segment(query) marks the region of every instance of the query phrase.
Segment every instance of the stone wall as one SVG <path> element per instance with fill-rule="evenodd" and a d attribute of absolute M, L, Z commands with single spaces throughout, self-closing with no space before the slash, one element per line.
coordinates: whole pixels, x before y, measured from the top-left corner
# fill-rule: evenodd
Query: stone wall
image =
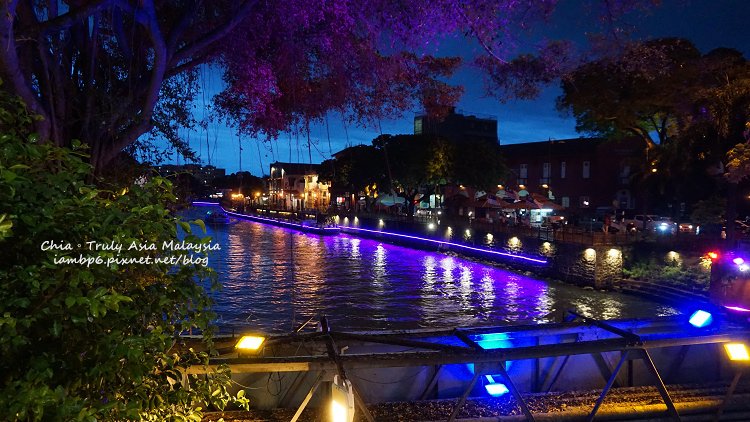
<path fill-rule="evenodd" d="M 533 257 L 547 259 L 549 263 L 543 266 L 533 265 L 517 260 L 498 257 L 492 260 L 518 270 L 533 272 L 541 276 L 558 279 L 568 282 L 598 288 L 613 287 L 622 280 L 623 250 L 618 246 L 592 246 L 568 243 L 554 242 L 551 233 L 529 231 L 533 236 L 523 236 L 507 233 L 489 232 L 472 228 L 468 223 L 462 226 L 432 225 L 428 223 L 387 220 L 372 217 L 352 216 L 339 216 L 337 223 L 344 227 L 350 226 L 372 230 L 411 235 L 432 239 Z M 387 238 L 376 233 L 357 233 L 363 236 L 412 247 L 430 250 L 438 250 L 435 244 L 428 244 L 407 238 Z M 480 253 L 473 254 L 469 251 L 462 250 L 457 252 L 482 258 L 487 258 Z M 450 245 L 444 245 L 440 250 L 451 251 Z"/>

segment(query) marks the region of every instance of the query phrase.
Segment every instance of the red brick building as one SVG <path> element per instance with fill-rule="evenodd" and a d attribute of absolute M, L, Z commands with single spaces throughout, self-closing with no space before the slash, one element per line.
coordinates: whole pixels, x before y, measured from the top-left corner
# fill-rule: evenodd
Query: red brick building
<path fill-rule="evenodd" d="M 637 207 L 636 194 L 633 190 L 633 177 L 644 165 L 644 145 L 638 139 L 607 140 L 596 138 L 575 138 L 577 139 L 554 140 L 500 146 L 511 174 L 506 182 L 506 187 L 515 190 L 525 189 L 531 193 L 541 193 L 550 196 L 554 201 L 574 212 L 591 213 L 598 207 L 615 207 L 621 210 L 631 210 Z"/>

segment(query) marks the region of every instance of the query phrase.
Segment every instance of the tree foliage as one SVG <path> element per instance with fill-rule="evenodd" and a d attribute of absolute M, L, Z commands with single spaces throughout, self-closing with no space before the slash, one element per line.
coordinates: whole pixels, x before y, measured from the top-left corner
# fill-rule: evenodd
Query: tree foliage
<path fill-rule="evenodd" d="M 231 189 L 249 196 L 257 192 L 262 192 L 265 188 L 264 181 L 260 178 L 251 174 L 250 172 L 239 172 L 221 177 L 217 177 L 211 184 L 215 189 Z"/>
<path fill-rule="evenodd" d="M 702 199 L 721 188 L 721 179 L 715 178 L 728 168 L 727 179 L 736 182 L 743 178 L 747 168 L 745 147 L 737 144 L 747 141 L 747 125 L 750 120 L 750 63 L 736 50 L 721 48 L 702 54 L 687 40 L 668 38 L 635 43 L 621 53 L 583 65 L 562 82 L 563 94 L 558 100 L 559 109 L 570 111 L 576 119 L 578 130 L 603 136 L 634 136 L 643 140 L 649 149 L 641 171 L 655 189 L 654 195 L 663 199 L 689 203 Z"/>
<path fill-rule="evenodd" d="M 335 187 L 343 186 L 346 191 L 354 193 L 364 190 L 365 186 L 376 184 L 382 192 L 394 191 L 413 195 L 418 192 L 424 193 L 434 186 L 454 182 L 478 187 L 482 189 L 494 187 L 505 175 L 506 170 L 498 144 L 480 140 L 449 140 L 434 136 L 420 135 L 382 135 L 373 140 L 372 146 L 357 146 L 346 149 L 338 154 L 336 158 L 324 163 L 324 177 L 328 180 L 332 180 Z"/>
<path fill-rule="evenodd" d="M 354 194 L 364 191 L 366 186 L 374 185 L 379 186 L 386 186 L 388 178 L 383 154 L 371 145 L 356 145 L 345 149 L 336 154 L 336 157 L 322 162 L 320 179 L 331 182 L 332 189 L 340 194 L 347 193 Z"/>
<path fill-rule="evenodd" d="M 558 100 L 558 108 L 572 113 L 576 120 L 578 131 L 600 136 L 635 136 L 641 138 L 649 148 L 666 143 L 677 134 L 679 120 L 684 117 L 679 114 L 686 112 L 685 93 L 697 76 L 700 53 L 692 43 L 682 39 L 668 38 L 633 44 L 620 54 L 586 63 L 573 71 L 562 80 L 563 93 Z M 652 139 L 652 133 L 657 134 L 657 139 Z"/>
<path fill-rule="evenodd" d="M 352 120 L 369 120 L 391 115 L 418 105 L 435 114 L 445 113 L 462 91 L 445 83 L 460 61 L 456 58 L 439 56 L 435 46 L 446 37 L 464 37 L 488 58 L 477 63 L 491 73 L 496 92 L 505 90 L 526 97 L 535 92 L 529 85 L 548 81 L 558 73 L 565 49 L 558 43 L 548 43 L 537 57 L 523 56 L 518 63 L 508 61 L 519 34 L 552 13 L 556 1 L 511 0 L 416 0 L 408 1 L 368 0 L 331 1 L 319 0 L 260 1 L 254 0 L 176 0 L 167 2 L 114 0 L 64 1 L 7 1 L 0 3 L 0 72 L 10 93 L 20 96 L 41 119 L 33 123 L 41 138 L 63 147 L 75 138 L 90 146 L 91 161 L 98 170 L 125 148 L 146 141 L 145 133 L 165 138 L 179 152 L 191 155 L 178 129 L 195 127 L 192 111 L 203 73 L 223 72 L 226 90 L 217 97 L 218 111 L 247 133 L 274 135 L 283 130 L 297 129 L 333 110 L 343 111 Z M 613 18 L 640 4 L 652 4 L 656 0 L 635 0 L 624 2 L 609 2 L 599 15 Z"/>
<path fill-rule="evenodd" d="M 187 366 L 207 363 L 208 354 L 183 347 L 176 334 L 192 329 L 201 330 L 206 337 L 206 350 L 210 350 L 210 301 L 203 286 L 215 283 L 213 271 L 200 265 L 173 266 L 168 264 L 132 265 L 78 264 L 54 262 L 61 257 L 141 258 L 147 256 L 167 258 L 185 255 L 186 251 L 164 249 L 162 242 L 177 239 L 177 220 L 165 207 L 175 200 L 169 181 L 159 178 L 116 191 L 101 190 L 85 182 L 92 172 L 80 143 L 72 142 L 73 150 L 35 142 L 37 135 L 29 131 L 34 121 L 17 98 L 0 96 L 0 251 L 0 278 L 4 282 L 0 294 L 0 415 L 1 420 L 166 420 L 171 419 L 200 420 L 200 410 L 211 406 L 222 408 L 230 401 L 226 368 L 207 378 L 186 375 Z M 187 242 L 204 245 L 210 239 L 196 236 L 187 222 L 180 222 Z M 87 242 L 124 244 L 121 252 L 110 250 L 90 251 Z M 157 251 L 128 250 L 130 243 L 159 245 Z M 50 240 L 58 245 L 71 244 L 71 250 L 41 248 Z"/>

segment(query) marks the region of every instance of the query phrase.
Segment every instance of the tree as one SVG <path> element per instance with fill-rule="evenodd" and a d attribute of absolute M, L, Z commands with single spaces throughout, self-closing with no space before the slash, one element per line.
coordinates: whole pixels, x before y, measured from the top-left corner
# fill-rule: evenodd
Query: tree
<path fill-rule="evenodd" d="M 181 419 L 200 420 L 200 408 L 222 408 L 230 401 L 228 372 L 226 367 L 206 378 L 186 374 L 187 366 L 208 363 L 208 353 L 191 350 L 175 334 L 198 328 L 204 335 L 204 349 L 211 351 L 210 300 L 203 287 L 215 283 L 215 273 L 201 265 L 105 263 L 110 259 L 185 258 L 188 252 L 164 248 L 162 242 L 176 240 L 178 220 L 165 208 L 176 199 L 167 180 L 158 178 L 115 191 L 101 190 L 85 182 L 92 171 L 81 143 L 74 142 L 71 149 L 35 142 L 36 134 L 31 133 L 34 118 L 27 113 L 20 99 L 0 94 L 0 257 L 0 278 L 3 282 L 0 299 L 0 420 L 162 420 Z M 186 241 L 204 246 L 210 239 L 196 237 L 189 223 L 180 221 Z M 123 250 L 94 250 L 87 242 L 123 244 Z M 130 243 L 158 245 L 156 251 L 128 250 Z M 91 259 L 102 258 L 102 262 L 82 261 L 82 256 Z M 65 263 L 62 259 L 79 259 L 78 263 Z"/>
<path fill-rule="evenodd" d="M 249 172 L 243 171 L 214 179 L 211 185 L 217 189 L 231 189 L 242 193 L 246 196 L 251 196 L 258 192 L 262 192 L 265 188 L 265 184 L 261 178 L 253 175 Z"/>
<path fill-rule="evenodd" d="M 0 76 L 6 80 L 6 89 L 24 100 L 33 114 L 43 117 L 33 123 L 41 139 L 65 147 L 75 138 L 90 146 L 91 163 L 99 170 L 123 149 L 146 142 L 145 134 L 159 135 L 169 140 L 178 151 L 189 154 L 185 141 L 179 137 L 178 128 L 195 126 L 191 113 L 202 72 L 223 72 L 227 88 L 217 99 L 218 110 L 246 132 L 273 135 L 285 129 L 303 130 L 309 120 L 321 118 L 328 110 L 341 110 L 354 120 L 372 119 L 407 110 L 417 103 L 438 115 L 457 99 L 461 90 L 444 82 L 458 64 L 457 58 L 431 56 L 437 42 L 448 36 L 466 36 L 475 40 L 493 61 L 503 64 L 518 33 L 551 13 L 553 2 L 477 0 L 458 2 L 450 0 L 415 0 L 411 1 L 363 0 L 335 2 L 320 0 L 259 1 L 255 0 L 176 0 L 167 2 L 119 0 L 72 1 L 10 1 L 0 3 Z M 542 54 L 546 64 L 561 59 L 557 54 Z M 619 15 L 620 8 L 607 10 L 607 16 Z M 532 72 L 544 67 L 531 65 L 527 71 Z M 506 76 L 515 79 L 526 71 Z"/>
<path fill-rule="evenodd" d="M 620 54 L 583 65 L 562 82 L 563 94 L 558 101 L 559 108 L 573 112 L 580 131 L 607 136 L 638 136 L 648 148 L 641 173 L 658 192 L 653 193 L 666 201 L 694 202 L 724 188 L 728 189 L 727 218 L 734 218 L 734 185 L 722 186 L 722 180 L 714 177 L 724 172 L 728 151 L 739 142 L 744 141 L 743 132 L 750 116 L 750 63 L 736 50 L 718 48 L 702 56 L 689 41 L 669 38 L 636 43 Z M 743 154 L 729 157 L 730 171 L 733 165 L 741 166 L 742 160 L 735 159 Z M 651 138 L 652 133 L 657 135 L 656 139 Z"/>
<path fill-rule="evenodd" d="M 335 158 L 322 162 L 320 180 L 330 182 L 332 192 L 341 195 L 346 193 L 357 194 L 364 191 L 365 187 L 373 185 L 380 186 L 385 186 L 387 182 L 386 168 L 383 154 L 371 145 L 357 145 L 345 149 L 336 154 Z"/>
<path fill-rule="evenodd" d="M 696 47 L 687 40 L 668 38 L 633 44 L 615 57 L 605 57 L 582 65 L 563 78 L 561 84 L 563 93 L 558 99 L 558 109 L 570 112 L 576 120 L 578 131 L 601 137 L 613 137 L 634 136 L 641 139 L 649 150 L 657 145 L 665 145 L 677 134 L 681 113 L 685 111 L 685 94 L 696 77 L 696 67 L 701 56 Z M 656 133 L 657 139 L 651 137 Z"/>

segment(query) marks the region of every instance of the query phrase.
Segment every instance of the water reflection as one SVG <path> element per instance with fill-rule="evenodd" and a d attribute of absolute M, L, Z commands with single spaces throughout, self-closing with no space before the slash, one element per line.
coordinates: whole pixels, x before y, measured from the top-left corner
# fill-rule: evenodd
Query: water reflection
<path fill-rule="evenodd" d="M 613 318 L 662 315 L 676 312 L 672 308 L 614 292 L 585 291 L 577 287 L 543 281 L 456 257 L 405 248 L 347 236 L 321 237 L 245 221 L 226 227 L 208 227 L 209 234 L 223 249 L 209 258 L 224 288 L 214 296 L 221 326 L 251 327 L 268 332 L 287 332 L 311 315 L 328 316 L 333 327 L 340 329 L 397 329 L 483 325 L 532 320 L 547 320 L 550 313 L 558 314 L 567 309 L 577 308 L 590 317 Z M 200 210 L 192 218 L 201 216 Z"/>

